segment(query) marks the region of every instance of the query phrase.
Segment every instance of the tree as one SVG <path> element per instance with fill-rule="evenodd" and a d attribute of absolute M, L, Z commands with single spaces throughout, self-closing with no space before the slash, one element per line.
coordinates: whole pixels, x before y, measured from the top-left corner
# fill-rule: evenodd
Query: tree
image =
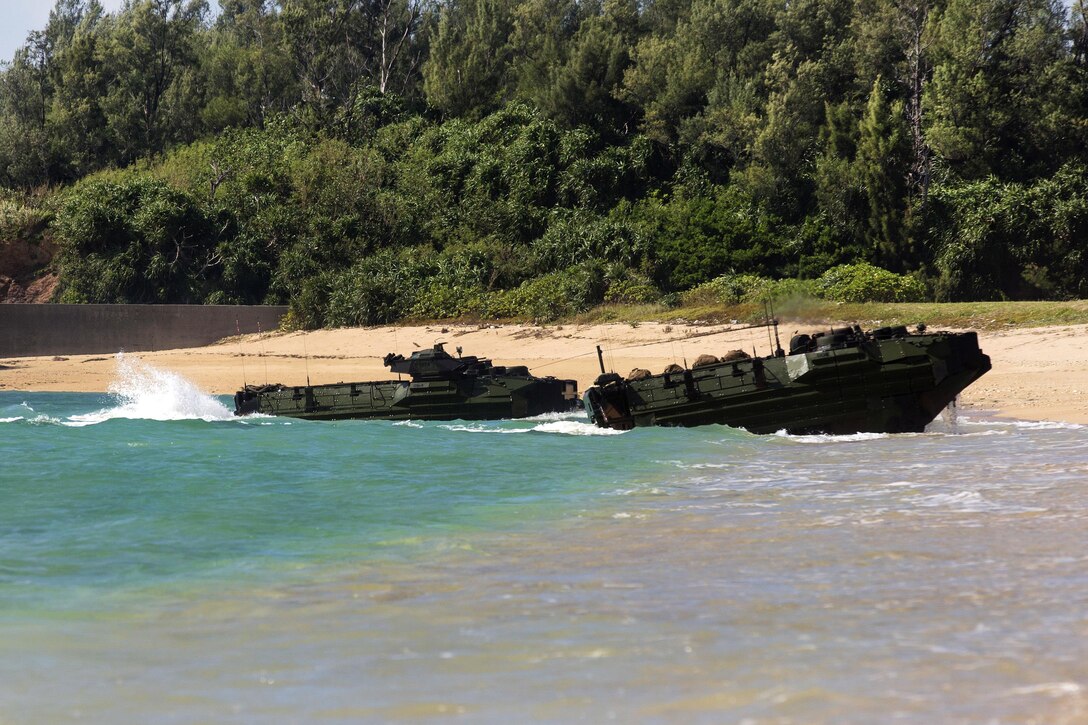
<path fill-rule="evenodd" d="M 775 61 L 768 73 L 768 82 L 773 89 L 766 105 L 766 116 L 763 126 L 753 144 L 753 162 L 747 170 L 746 182 L 755 196 L 769 200 L 776 212 L 791 220 L 797 218 L 807 202 L 811 189 L 806 182 L 811 175 L 807 166 L 818 148 L 819 130 L 823 114 L 820 89 L 820 70 L 818 62 L 807 59 L 794 68 L 787 54 L 776 54 Z"/>
<path fill-rule="evenodd" d="M 543 109 L 547 104 L 546 97 L 550 91 L 555 70 L 566 62 L 569 47 L 582 22 L 595 11 L 597 4 L 592 2 L 577 2 L 573 0 L 525 0 L 516 6 L 514 14 L 514 27 L 511 39 L 514 82 L 517 96 Z"/>
<path fill-rule="evenodd" d="M 382 94 L 393 92 L 405 95 L 413 91 L 418 81 L 427 40 L 427 36 L 433 16 L 433 7 L 418 0 L 379 0 L 375 11 L 376 45 L 373 64 L 376 68 L 376 86 Z"/>
<path fill-rule="evenodd" d="M 869 205 L 867 236 L 881 266 L 895 270 L 907 268 L 912 260 L 905 239 L 903 222 L 907 148 L 903 124 L 903 103 L 899 101 L 888 103 L 879 77 L 873 84 L 865 114 L 859 125 L 859 131 L 856 164 L 864 183 Z"/>
<path fill-rule="evenodd" d="M 134 0 L 117 16 L 105 23 L 106 36 L 102 53 L 104 69 L 109 78 L 108 90 L 101 103 L 111 131 L 111 141 L 122 164 L 130 162 L 142 154 L 161 152 L 170 140 L 168 110 L 172 93 L 180 90 L 176 83 L 182 72 L 195 61 L 195 37 L 208 7 L 205 0 Z"/>
<path fill-rule="evenodd" d="M 43 35 L 33 33 L 26 44 L 17 51 L 13 61 L 0 78 L 0 186 L 28 186 L 45 182 L 50 178 L 51 161 L 45 124 L 49 100 L 48 72 L 45 63 Z"/>
<path fill-rule="evenodd" d="M 924 106 L 923 102 L 927 80 L 931 71 L 929 63 L 928 50 L 929 40 L 926 31 L 929 15 L 929 0 L 902 0 L 897 6 L 896 32 L 901 45 L 905 50 L 905 61 L 901 79 L 907 90 L 905 110 L 910 134 L 911 152 L 911 163 L 907 184 L 910 195 L 917 206 L 924 207 L 927 198 L 931 175 L 931 150 L 924 136 Z"/>
<path fill-rule="evenodd" d="M 86 18 L 96 18 L 103 11 L 96 0 L 57 0 L 44 30 L 31 32 L 0 79 L 0 182 L 18 186 L 26 186 L 60 180 L 64 171 L 56 167 L 55 146 L 49 126 L 49 115 L 56 89 L 61 80 L 58 76 L 58 57 L 63 55 L 71 44 L 73 36 Z"/>
<path fill-rule="evenodd" d="M 964 178 L 980 178 L 992 173 L 1007 179 L 1022 179 L 1052 172 L 1070 146 L 1069 125 L 1076 126 L 1077 108 L 1070 108 L 1070 100 L 1082 95 L 1071 82 L 1064 26 L 1064 11 L 1060 3 L 1049 0 L 951 0 L 936 20 L 933 81 L 926 87 L 922 102 L 930 111 L 925 131 L 927 140 L 943 162 Z"/>
<path fill-rule="evenodd" d="M 303 109 L 309 121 L 318 128 L 331 128 L 337 124 L 348 131 L 355 120 L 352 115 L 359 94 L 369 87 L 377 87 L 380 93 L 414 94 L 418 86 L 422 55 L 427 46 L 432 10 L 428 0 L 289 0 L 284 5 L 281 15 L 287 45 L 291 52 L 300 86 Z"/>
<path fill-rule="evenodd" d="M 603 7 L 591 2 L 575 3 L 564 0 L 531 0 L 518 7 L 514 43 L 517 59 L 515 66 L 518 94 L 543 110 L 548 116 L 569 126 L 588 124 L 598 129 L 624 134 L 633 130 L 634 112 L 618 95 L 625 70 L 630 64 L 630 50 L 638 36 L 638 8 L 629 0 L 607 0 Z"/>
<path fill-rule="evenodd" d="M 62 179 L 74 179 L 98 169 L 117 158 L 110 142 L 108 122 L 102 107 L 102 99 L 107 95 L 109 82 L 101 57 L 103 10 L 95 3 L 81 19 L 70 40 L 58 53 L 54 64 L 55 90 L 49 114 L 50 137 L 56 148 L 55 157 L 63 160 Z"/>
<path fill-rule="evenodd" d="M 938 274 L 937 294 L 943 300 L 1084 298 L 1088 291 L 1088 168 L 1078 163 L 1069 163 L 1050 177 L 1028 184 L 1001 181 L 992 176 L 981 180 L 934 186 L 933 203 L 927 215 L 936 249 L 934 266 Z"/>
<path fill-rule="evenodd" d="M 657 142 L 669 145 L 675 156 L 686 160 L 718 182 L 727 181 L 733 168 L 747 166 L 766 113 L 767 87 L 765 76 L 772 56 L 777 6 L 765 0 L 693 0 L 689 6 L 683 3 L 656 3 L 645 12 L 650 31 L 642 36 L 632 51 L 632 64 L 625 73 L 621 97 L 644 115 L 640 129 Z"/>
<path fill-rule="evenodd" d="M 858 251 L 863 258 L 867 256 L 864 251 L 868 217 L 867 186 L 861 175 L 857 173 L 856 163 L 858 138 L 858 124 L 856 108 L 849 102 L 845 101 L 838 104 L 825 103 L 825 123 L 821 130 L 822 150 L 816 160 L 814 171 L 815 194 L 820 218 L 836 232 L 838 247 Z"/>
<path fill-rule="evenodd" d="M 215 244 L 214 226 L 192 198 L 162 182 L 132 177 L 120 183 L 89 182 L 70 191 L 64 199 L 55 227 L 61 249 L 59 256 L 64 284 L 62 300 L 69 302 L 113 303 L 201 303 L 210 286 L 208 276 Z"/>
<path fill-rule="evenodd" d="M 200 113 L 205 129 L 216 131 L 232 126 L 263 126 L 272 113 L 286 113 L 299 99 L 298 88 L 284 35 L 283 25 L 267 1 L 220 0 L 220 14 L 203 47 L 199 64 L 205 79 L 207 96 Z"/>
<path fill-rule="evenodd" d="M 510 38 L 514 28 L 514 6 L 511 0 L 455 0 L 443 7 L 429 57 L 423 68 L 424 88 L 428 102 L 448 116 L 477 119 L 499 107 L 511 95 L 513 83 L 511 64 L 513 49 Z"/>

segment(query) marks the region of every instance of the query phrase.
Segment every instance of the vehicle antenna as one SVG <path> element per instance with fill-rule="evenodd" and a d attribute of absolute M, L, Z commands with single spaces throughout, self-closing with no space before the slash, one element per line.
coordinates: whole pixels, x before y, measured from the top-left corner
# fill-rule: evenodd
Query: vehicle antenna
<path fill-rule="evenodd" d="M 784 357 L 785 353 L 781 346 L 778 330 L 778 326 L 779 322 L 775 316 L 773 308 L 773 300 L 770 307 L 771 321 L 774 329 L 775 347 L 775 357 Z"/>
<path fill-rule="evenodd" d="M 308 352 L 306 340 L 306 332 L 304 331 L 302 332 L 303 338 L 302 340 L 304 349 L 304 361 L 307 384 L 307 387 L 311 387 L 311 385 L 308 367 Z"/>
<path fill-rule="evenodd" d="M 774 344 L 771 338 L 771 322 L 772 318 L 770 310 L 770 304 L 768 299 L 764 299 L 764 307 L 765 315 L 764 324 L 767 329 L 769 347 L 771 348 L 771 354 L 774 355 L 775 351 Z"/>
<path fill-rule="evenodd" d="M 267 358 L 264 354 L 263 334 L 262 333 L 260 321 L 257 321 L 258 338 L 260 342 L 259 350 L 259 354 L 261 357 L 263 362 L 265 375 L 265 384 L 267 385 L 269 381 L 267 369 Z"/>
<path fill-rule="evenodd" d="M 236 316 L 236 331 L 238 336 L 239 354 L 241 360 L 241 364 L 243 376 L 243 389 L 247 387 L 244 360 L 244 353 L 242 349 L 241 340 L 240 324 L 238 319 Z"/>
<path fill-rule="evenodd" d="M 394 354 L 399 350 L 397 339 L 397 326 L 395 325 L 393 326 L 394 344 Z M 397 374 L 397 380 L 400 381 L 401 379 L 401 374 L 399 371 Z"/>
<path fill-rule="evenodd" d="M 605 347 L 609 348 L 608 350 L 609 366 L 613 373 L 615 371 L 615 363 L 613 350 L 609 343 L 609 338 L 605 337 L 602 341 Z M 603 375 L 605 369 L 603 359 L 599 352 L 600 364 Z"/>
<path fill-rule="evenodd" d="M 606 373 L 605 367 L 603 359 L 603 352 L 601 346 L 597 344 L 596 349 L 597 355 L 598 357 L 600 370 L 602 375 Z"/>

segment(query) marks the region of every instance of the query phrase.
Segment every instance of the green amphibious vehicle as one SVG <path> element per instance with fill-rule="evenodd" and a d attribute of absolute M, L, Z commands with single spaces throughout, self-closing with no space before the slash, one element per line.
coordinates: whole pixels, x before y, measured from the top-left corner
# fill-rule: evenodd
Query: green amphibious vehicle
<path fill-rule="evenodd" d="M 388 354 L 383 362 L 394 373 L 408 375 L 411 380 L 327 384 L 289 387 L 279 384 L 259 386 L 247 385 L 235 395 L 235 415 L 262 414 L 315 420 L 362 419 L 416 420 L 491 419 L 530 417 L 546 413 L 571 411 L 581 407 L 576 381 L 532 376 L 525 366 L 495 366 L 490 360 L 473 356 L 454 357 L 445 352 L 441 342 L 431 349 L 414 352 L 407 360 L 401 355 Z"/>
<path fill-rule="evenodd" d="M 921 432 L 959 393 L 991 368 L 990 359 L 980 349 L 976 333 L 926 332 L 921 324 L 913 334 L 904 327 L 884 327 L 868 333 L 856 326 L 814 335 L 794 335 L 788 355 L 776 344 L 775 354 L 761 359 L 736 350 L 721 358 L 703 356 L 689 369 L 674 365 L 658 376 L 638 369 L 626 378 L 603 372 L 585 394 L 585 409 L 597 426 L 624 430 L 639 426 L 692 426 L 717 423 L 742 428 L 754 433 L 831 434 Z"/>

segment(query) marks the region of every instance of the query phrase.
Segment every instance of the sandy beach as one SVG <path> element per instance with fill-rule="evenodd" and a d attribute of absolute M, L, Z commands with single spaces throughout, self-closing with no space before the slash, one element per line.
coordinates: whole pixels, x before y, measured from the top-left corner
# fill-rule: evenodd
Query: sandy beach
<path fill-rule="evenodd" d="M 499 364 L 527 364 L 535 374 L 577 379 L 581 390 L 589 386 L 599 371 L 595 346 L 604 348 L 606 367 L 624 374 L 636 366 L 658 372 L 671 362 L 691 362 L 701 353 L 721 354 L 735 348 L 766 355 L 772 346 L 767 329 L 735 330 L 728 326 L 645 323 L 594 325 L 440 325 L 341 329 L 242 336 L 201 348 L 125 353 L 157 368 L 179 374 L 211 394 L 232 393 L 245 382 L 320 383 L 390 379 L 381 359 L 389 352 L 409 353 L 443 340 L 452 354 L 460 346 L 464 354 L 489 357 Z M 961 407 L 1010 418 L 1088 423 L 1088 324 L 979 333 L 982 348 L 992 359 L 993 369 L 960 396 Z M 0 390 L 106 392 L 118 376 L 116 354 L 0 359 Z M 820 328 L 783 322 L 780 328 L 783 345 L 795 331 L 810 332 Z"/>

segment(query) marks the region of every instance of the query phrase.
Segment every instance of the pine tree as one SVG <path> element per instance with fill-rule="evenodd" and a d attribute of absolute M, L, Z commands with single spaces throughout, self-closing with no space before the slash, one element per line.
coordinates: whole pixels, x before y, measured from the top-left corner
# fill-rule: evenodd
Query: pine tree
<path fill-rule="evenodd" d="M 448 116 L 477 119 L 501 106 L 512 94 L 513 76 L 511 67 L 512 47 L 510 40 L 514 27 L 513 6 L 510 0 L 456 0 L 443 8 L 428 60 L 423 69 L 424 89 L 428 102 Z"/>
<path fill-rule="evenodd" d="M 903 104 L 900 100 L 888 103 L 879 77 L 873 84 L 864 116 L 859 124 L 856 166 L 864 182 L 869 204 L 867 237 L 880 263 L 887 268 L 897 270 L 905 267 L 911 255 L 904 233 L 903 217 L 906 171 L 907 148 L 903 117 Z"/>

